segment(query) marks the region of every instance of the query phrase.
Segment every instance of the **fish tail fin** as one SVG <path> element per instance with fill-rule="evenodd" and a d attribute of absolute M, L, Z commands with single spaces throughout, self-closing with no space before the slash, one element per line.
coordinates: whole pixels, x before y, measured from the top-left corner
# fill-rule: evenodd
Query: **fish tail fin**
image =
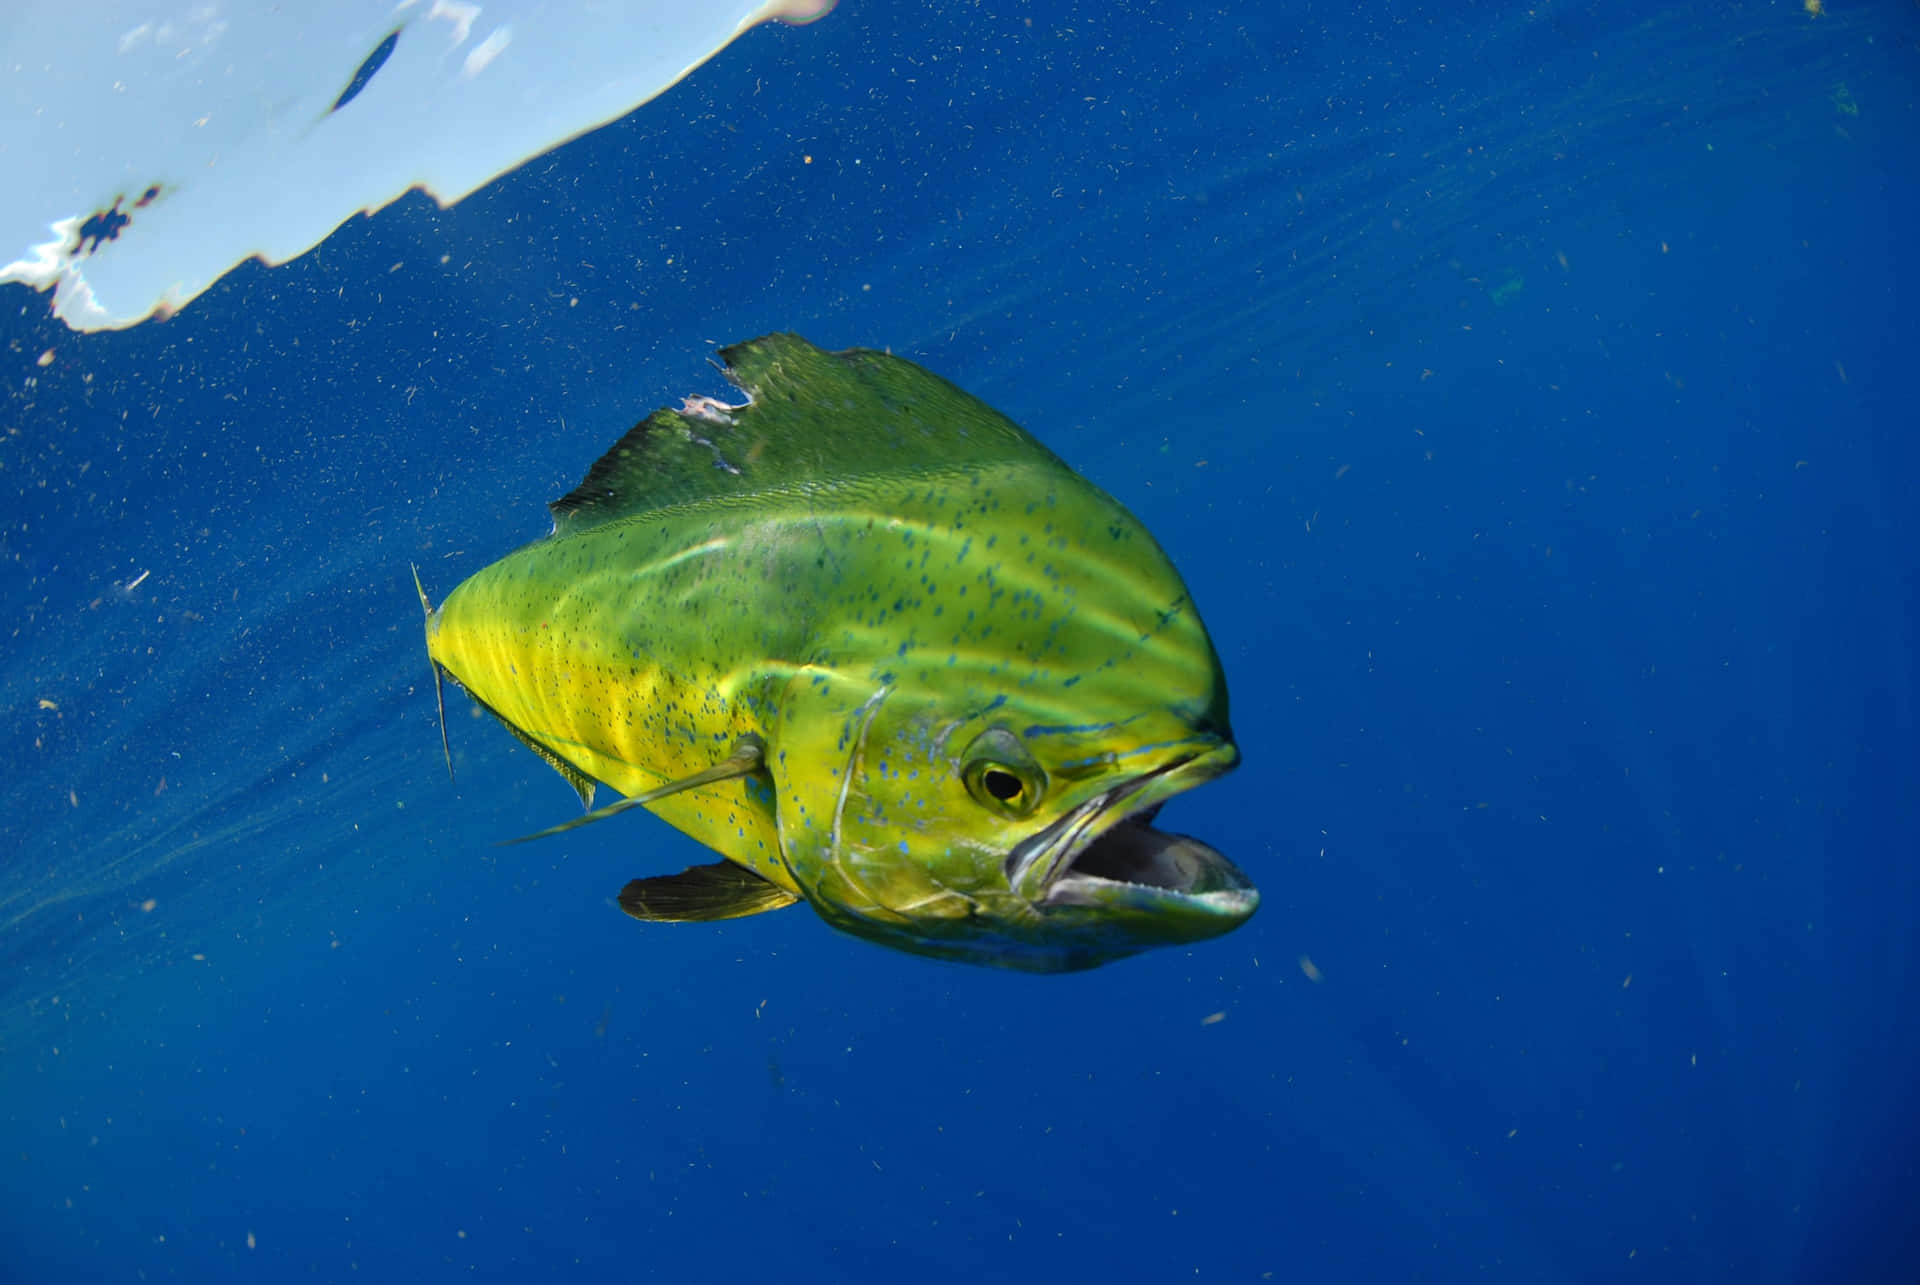
<path fill-rule="evenodd" d="M 450 782 L 455 780 L 445 716 L 443 686 L 443 670 L 439 663 L 433 659 L 429 650 L 430 665 L 433 672 L 437 715 L 444 756 Z M 433 617 L 433 608 L 419 577 L 416 565 L 410 563 L 414 584 L 422 606 L 427 626 L 430 631 Z"/>

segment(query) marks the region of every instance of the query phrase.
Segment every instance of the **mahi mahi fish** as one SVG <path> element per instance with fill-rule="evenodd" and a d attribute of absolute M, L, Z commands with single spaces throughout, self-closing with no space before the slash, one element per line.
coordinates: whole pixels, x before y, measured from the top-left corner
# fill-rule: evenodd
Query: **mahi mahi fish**
<path fill-rule="evenodd" d="M 642 805 L 724 859 L 627 883 L 618 905 L 641 921 L 706 921 L 750 915 L 805 901 L 835 927 L 921 955 L 1044 972 L 1084 969 L 1156 946 L 1194 942 L 1228 932 L 1255 912 L 1259 896 L 1248 876 L 1211 846 L 1150 824 L 1164 801 L 1227 772 L 1238 762 L 1221 663 L 1179 574 L 1139 520 L 1007 418 L 911 361 L 873 350 L 826 351 L 779 333 L 721 350 L 725 376 L 746 395 L 742 405 L 696 396 L 633 427 L 552 510 L 552 533 L 476 572 L 433 609 L 422 589 L 430 661 L 571 783 L 589 810 L 598 783 L 625 797 L 528 838 L 539 838 Z"/>

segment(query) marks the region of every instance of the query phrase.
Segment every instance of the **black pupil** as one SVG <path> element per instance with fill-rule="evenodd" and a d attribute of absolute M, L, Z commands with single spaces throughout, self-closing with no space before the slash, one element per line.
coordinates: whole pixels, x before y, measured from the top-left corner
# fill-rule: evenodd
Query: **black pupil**
<path fill-rule="evenodd" d="M 1011 773 L 996 769 L 988 769 L 984 775 L 983 784 L 988 793 L 1001 802 L 1009 802 L 1018 797 L 1023 791 L 1023 786 L 1020 780 Z"/>

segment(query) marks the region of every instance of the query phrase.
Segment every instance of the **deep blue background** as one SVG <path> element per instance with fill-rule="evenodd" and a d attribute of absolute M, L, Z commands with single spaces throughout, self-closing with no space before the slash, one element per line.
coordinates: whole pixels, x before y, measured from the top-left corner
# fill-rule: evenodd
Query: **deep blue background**
<path fill-rule="evenodd" d="M 1500 6 L 846 4 L 818 25 L 757 30 L 661 100 L 443 211 L 411 197 L 284 268 L 245 267 L 169 323 L 79 338 L 21 289 L 4 292 L 0 442 L 0 1277 L 15 1281 L 171 1279 L 1440 1280 L 1912 1281 L 1920 1274 L 1916 822 L 1915 222 L 1920 13 L 1910 3 Z M 1167 813 L 1242 862 L 1266 894 L 1257 920 L 1226 940 L 1056 979 L 931 964 L 837 936 L 803 910 L 717 926 L 643 929 L 609 906 L 625 879 L 702 859 L 690 843 L 645 817 L 505 851 L 490 843 L 569 816 L 566 785 L 451 696 L 459 786 L 445 782 L 407 563 L 438 593 L 547 525 L 544 507 L 647 408 L 717 386 L 708 346 L 780 328 L 909 354 L 1008 412 L 1140 513 L 1183 567 L 1226 660 L 1245 766 Z"/>

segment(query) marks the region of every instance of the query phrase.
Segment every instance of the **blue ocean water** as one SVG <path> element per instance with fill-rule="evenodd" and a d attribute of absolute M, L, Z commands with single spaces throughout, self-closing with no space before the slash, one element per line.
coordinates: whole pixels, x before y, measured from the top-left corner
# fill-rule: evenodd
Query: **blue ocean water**
<path fill-rule="evenodd" d="M 1914 357 L 1920 12 L 1910 3 L 1460 6 L 845 4 L 811 27 L 757 29 L 661 99 L 445 210 L 411 197 L 282 268 L 244 267 L 169 322 L 82 338 L 8 287 L 0 421 L 0 1277 L 10 1281 L 439 1279 L 1909 1281 L 1920 1278 L 1920 1018 Z M 545 507 L 646 410 L 723 388 L 711 347 L 776 329 L 907 354 L 1009 413 L 1143 517 L 1182 568 L 1226 662 L 1243 767 L 1167 808 L 1259 881 L 1264 908 L 1231 937 L 1056 978 L 930 963 L 837 935 L 804 909 L 711 926 L 639 926 L 609 904 L 625 880 L 706 860 L 693 843 L 642 816 L 511 849 L 493 843 L 575 814 L 570 789 L 450 692 L 457 786 L 446 782 L 409 563 L 436 594 L 547 527 Z"/>

